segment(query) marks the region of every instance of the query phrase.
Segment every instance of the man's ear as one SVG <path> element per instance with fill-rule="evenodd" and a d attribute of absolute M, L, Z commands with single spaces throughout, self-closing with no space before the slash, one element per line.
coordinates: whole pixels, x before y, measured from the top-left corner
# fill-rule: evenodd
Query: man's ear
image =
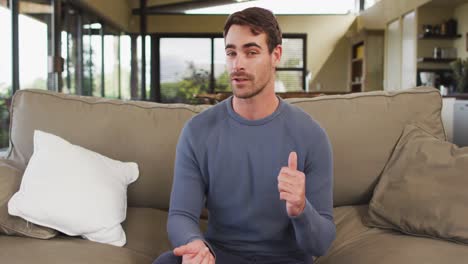
<path fill-rule="evenodd" d="M 280 63 L 280 62 L 282 55 L 282 45 L 278 44 L 274 49 L 272 52 L 273 65 L 276 69 Z"/>

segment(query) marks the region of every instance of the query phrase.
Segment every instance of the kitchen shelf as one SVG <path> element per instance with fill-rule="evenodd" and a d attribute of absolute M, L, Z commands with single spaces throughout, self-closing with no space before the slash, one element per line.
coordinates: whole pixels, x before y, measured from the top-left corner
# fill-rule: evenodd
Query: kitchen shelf
<path fill-rule="evenodd" d="M 461 38 L 461 36 L 460 34 L 454 35 L 427 35 L 421 34 L 417 37 L 420 39 L 435 39 L 439 40 L 444 39 L 451 40 L 459 38 Z"/>
<path fill-rule="evenodd" d="M 423 58 L 418 58 L 418 62 L 421 63 L 426 63 L 424 62 L 431 63 L 449 63 L 456 60 L 458 58 L 440 58 L 438 59 L 430 57 L 421 57 Z"/>

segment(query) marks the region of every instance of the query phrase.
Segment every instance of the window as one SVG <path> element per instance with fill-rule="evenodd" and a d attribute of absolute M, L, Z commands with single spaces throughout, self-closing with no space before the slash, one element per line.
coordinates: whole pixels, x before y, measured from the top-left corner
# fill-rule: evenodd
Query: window
<path fill-rule="evenodd" d="M 72 94 L 112 98 L 119 98 L 130 99 L 130 56 L 131 54 L 130 37 L 122 35 L 119 30 L 107 24 L 94 15 L 73 5 L 69 2 L 63 5 L 63 19 L 61 37 L 61 55 L 64 60 L 64 67 L 61 80 L 62 92 Z"/>
<path fill-rule="evenodd" d="M 224 40 L 221 34 L 211 35 L 206 34 L 198 35 L 191 35 L 190 34 L 173 36 L 169 35 L 156 35 L 156 38 L 159 43 L 158 55 L 160 59 L 159 72 L 159 85 L 161 96 L 161 102 L 168 103 L 189 103 L 196 104 L 201 102 L 193 96 L 197 94 L 219 92 L 230 92 L 229 75 L 225 66 L 225 53 Z M 305 70 L 306 60 L 305 56 L 306 38 L 306 34 L 283 34 L 283 55 L 281 64 L 277 69 L 277 76 L 275 86 L 276 92 L 299 91 L 305 89 Z"/>
<path fill-rule="evenodd" d="M 146 35 L 145 40 L 145 87 L 146 99 L 150 99 L 151 81 L 151 36 Z M 137 36 L 137 49 L 138 71 L 138 98 L 142 99 L 141 92 L 142 78 L 142 74 L 141 74 L 143 69 L 142 64 L 142 40 L 141 36 Z"/>
<path fill-rule="evenodd" d="M 127 35 L 121 35 L 120 38 L 120 76 L 121 98 L 127 100 L 131 99 L 130 77 L 131 73 L 131 37 Z"/>
<path fill-rule="evenodd" d="M 305 90 L 305 64 L 306 59 L 305 56 L 306 38 L 306 34 L 302 35 L 292 35 L 283 38 L 283 53 L 280 65 L 277 69 L 277 73 L 275 87 L 276 92 L 284 92 Z"/>
<path fill-rule="evenodd" d="M 102 66 L 101 45 L 102 43 L 100 35 L 100 31 L 102 26 L 100 23 L 92 23 L 89 17 L 83 25 L 83 62 L 84 60 L 83 69 L 83 95 L 101 96 L 102 90 L 100 79 Z"/>
<path fill-rule="evenodd" d="M 12 51 L 11 42 L 12 44 L 11 35 L 11 11 L 8 9 L 6 1 L 0 1 L 0 26 L 0 35 L 2 39 L 0 42 L 0 114 L 0 149 L 7 148 L 9 139 L 9 106 L 12 94 Z"/>
<path fill-rule="evenodd" d="M 120 35 L 105 35 L 104 38 L 104 77 L 105 97 L 112 98 L 119 98 L 121 95 L 119 87 L 119 73 L 120 69 L 119 69 Z"/>
<path fill-rule="evenodd" d="M 50 19 L 52 12 L 52 7 L 50 1 L 41 1 L 45 3 L 32 3 L 24 0 L 19 2 L 20 12 L 18 19 L 19 35 L 19 79 L 20 89 L 28 88 L 43 89 L 47 89 L 48 73 L 48 55 L 50 54 L 48 44 L 49 35 Z M 34 48 L 31 48 L 31 43 L 34 43 Z"/>
<path fill-rule="evenodd" d="M 160 79 L 161 101 L 167 103 L 195 103 L 197 102 L 192 95 L 196 94 L 209 92 L 209 87 L 211 63 L 211 38 L 160 38 Z"/>

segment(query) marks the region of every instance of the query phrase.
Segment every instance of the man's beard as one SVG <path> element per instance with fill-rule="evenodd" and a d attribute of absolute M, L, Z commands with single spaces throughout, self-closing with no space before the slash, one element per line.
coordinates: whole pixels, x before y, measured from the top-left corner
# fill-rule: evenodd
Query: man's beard
<path fill-rule="evenodd" d="M 267 82 L 260 87 L 255 87 L 255 79 L 252 75 L 246 74 L 231 74 L 231 80 L 232 80 L 233 77 L 248 77 L 246 78 L 250 81 L 254 88 L 253 90 L 245 94 L 241 93 L 237 93 L 235 88 L 231 81 L 231 88 L 233 92 L 234 96 L 240 99 L 249 99 L 254 97 L 260 93 L 264 90 L 268 82 Z"/>
<path fill-rule="evenodd" d="M 257 95 L 262 92 L 266 85 L 263 85 L 263 86 L 256 89 L 246 94 L 241 93 L 237 93 L 235 88 L 232 88 L 232 89 L 234 96 L 240 99 L 248 99 L 253 97 Z"/>

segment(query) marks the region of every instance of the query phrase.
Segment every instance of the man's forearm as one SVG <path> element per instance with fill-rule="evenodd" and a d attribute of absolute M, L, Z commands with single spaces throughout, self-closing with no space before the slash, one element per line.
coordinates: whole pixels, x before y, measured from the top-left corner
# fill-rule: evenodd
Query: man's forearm
<path fill-rule="evenodd" d="M 335 238 L 336 234 L 336 229 L 332 219 L 333 218 L 322 215 L 318 212 L 313 207 L 307 200 L 306 205 L 303 212 L 299 216 L 291 218 L 295 231 L 297 242 L 301 249 L 303 249 L 306 254 L 316 256 L 320 256 L 324 255 Z"/>
<path fill-rule="evenodd" d="M 205 240 L 200 230 L 199 225 L 199 220 L 187 215 L 185 212 L 180 212 L 172 209 L 169 213 L 167 227 L 169 238 L 174 247 L 177 247 L 188 243 L 196 239 Z"/>

